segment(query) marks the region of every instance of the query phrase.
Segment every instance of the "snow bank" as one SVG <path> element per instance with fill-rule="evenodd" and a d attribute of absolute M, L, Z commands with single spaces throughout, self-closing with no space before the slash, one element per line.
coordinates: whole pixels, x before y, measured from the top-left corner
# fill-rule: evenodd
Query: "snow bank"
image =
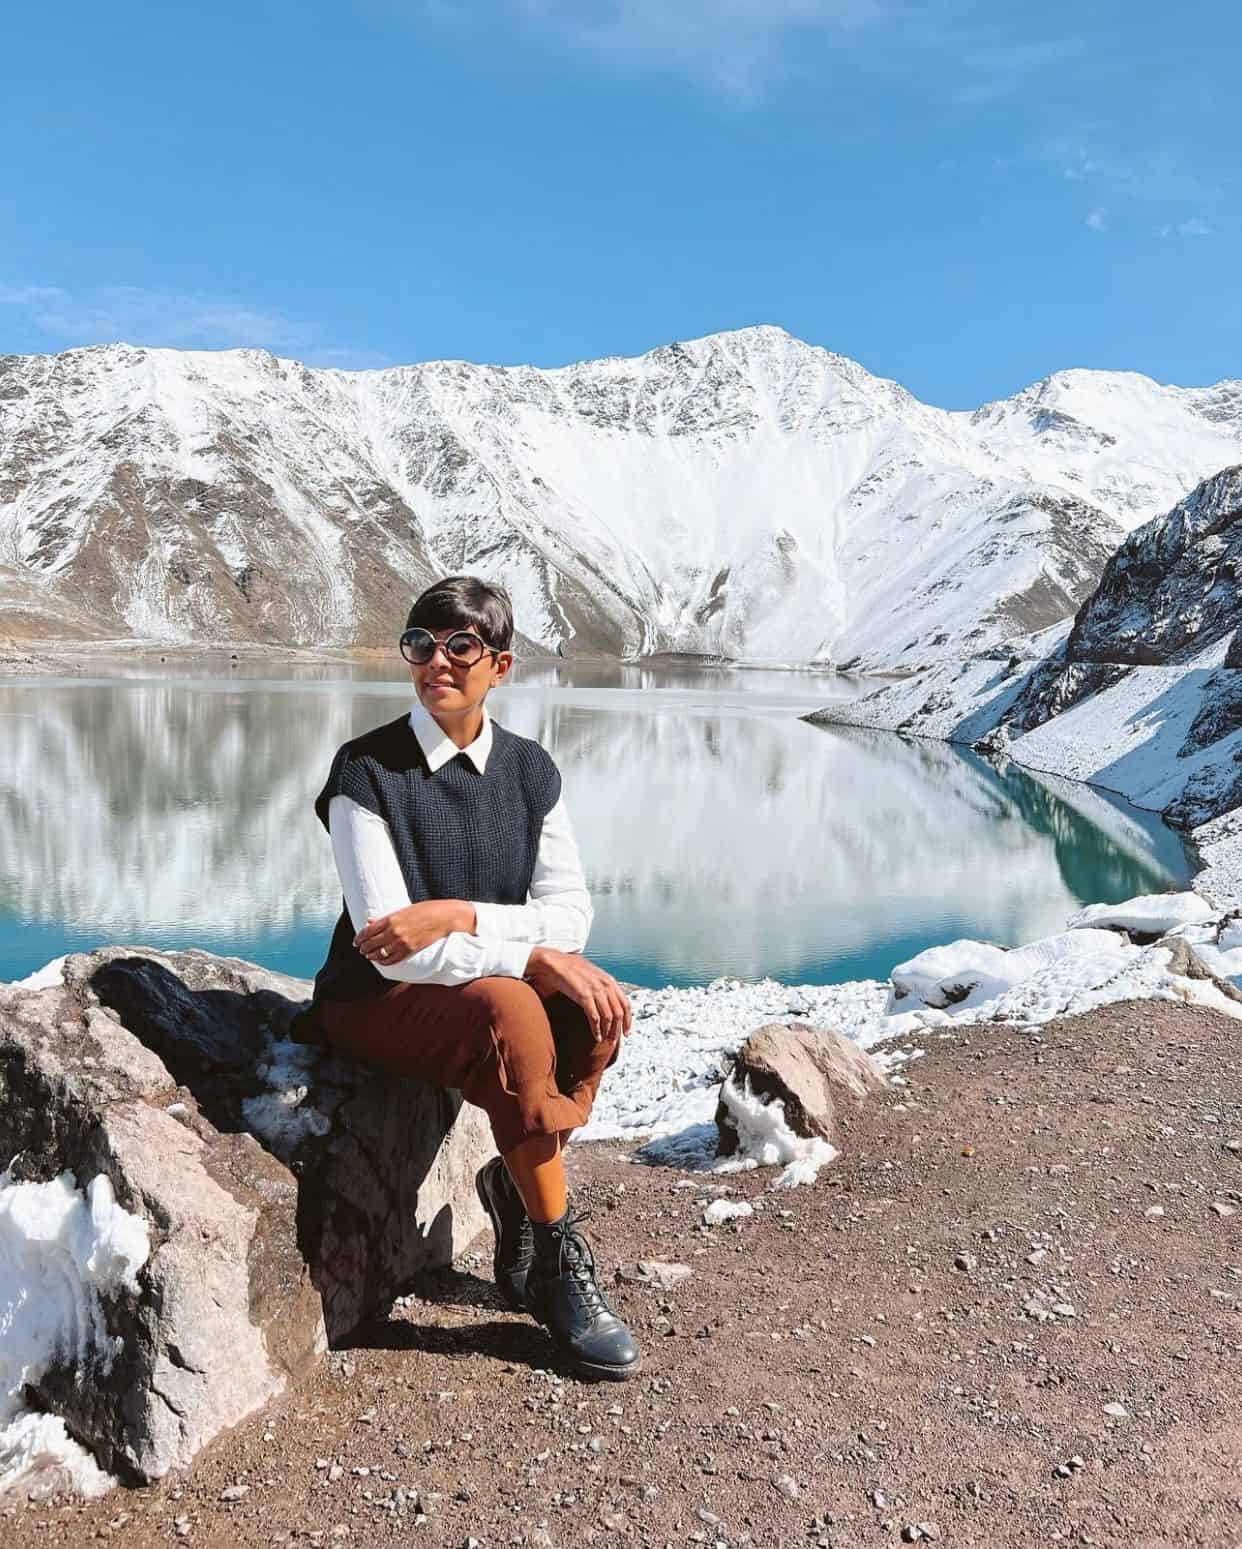
<path fill-rule="evenodd" d="M 889 1010 L 910 1010 L 901 1003 L 912 996 L 928 1008 L 945 1009 L 955 1005 L 970 1011 L 1047 973 L 1057 983 L 1064 983 L 1068 973 L 1081 976 L 1083 965 L 1103 959 L 1109 974 L 1120 965 L 1121 944 L 1116 936 L 1104 930 L 1060 934 L 1026 946 L 1008 950 L 986 943 L 962 940 L 927 950 L 892 970 Z"/>
<path fill-rule="evenodd" d="M 71 1172 L 45 1183 L 14 1182 L 9 1172 L 0 1175 L 0 1433 L 0 1493 L 36 1473 L 49 1472 L 57 1485 L 89 1497 L 101 1494 L 115 1482 L 67 1432 L 60 1418 L 24 1409 L 24 1389 L 55 1364 L 69 1363 L 84 1380 L 95 1367 L 107 1372 L 118 1351 L 106 1332 L 101 1298 L 138 1292 L 137 1273 L 150 1255 L 147 1223 L 117 1206 L 108 1177 L 97 1175 L 83 1196 Z"/>
<path fill-rule="evenodd" d="M 1162 935 L 1185 926 L 1200 925 L 1214 918 L 1217 914 L 1206 901 L 1192 891 L 1173 894 L 1140 896 L 1121 904 L 1093 904 L 1074 914 L 1067 923 L 1071 931 L 1091 927 L 1112 928 L 1143 934 Z"/>

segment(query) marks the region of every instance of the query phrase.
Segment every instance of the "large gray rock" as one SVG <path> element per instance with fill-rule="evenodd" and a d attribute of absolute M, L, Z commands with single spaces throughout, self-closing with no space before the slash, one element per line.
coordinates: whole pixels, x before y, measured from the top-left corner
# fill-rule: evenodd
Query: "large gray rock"
<path fill-rule="evenodd" d="M 38 990 L 0 985 L 0 1167 L 11 1159 L 16 1180 L 46 1181 L 69 1169 L 83 1188 L 101 1172 L 110 1179 L 119 1205 L 148 1223 L 152 1252 L 138 1275 L 138 1292 L 106 1298 L 95 1349 L 79 1350 L 39 1380 L 32 1401 L 64 1418 L 67 1428 L 112 1472 L 148 1480 L 187 1463 L 208 1440 L 261 1405 L 337 1340 L 388 1304 L 418 1270 L 448 1262 L 484 1225 L 472 1178 L 492 1148 L 485 1117 L 454 1094 L 402 1081 L 289 1041 L 289 1026 L 310 990 L 304 982 L 199 951 L 161 954 L 144 948 L 110 948 L 66 960 L 63 985 Z"/>
<path fill-rule="evenodd" d="M 839 1131 L 866 1098 L 886 1086 L 885 1078 L 874 1061 L 855 1044 L 835 1031 L 797 1022 L 767 1024 L 751 1034 L 739 1052 L 727 1082 L 741 1088 L 747 1082 L 754 1094 L 767 1101 L 782 1101 L 787 1122 L 795 1134 L 839 1144 Z M 723 1096 L 714 1115 L 718 1130 L 718 1155 L 732 1155 L 738 1148 L 738 1134 Z"/>

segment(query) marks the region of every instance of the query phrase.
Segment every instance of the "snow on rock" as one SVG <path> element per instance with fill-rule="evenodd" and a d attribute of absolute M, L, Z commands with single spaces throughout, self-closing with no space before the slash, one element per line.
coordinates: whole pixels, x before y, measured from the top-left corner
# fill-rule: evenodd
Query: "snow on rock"
<path fill-rule="evenodd" d="M 45 1489 L 69 1489 L 87 1497 L 99 1495 L 116 1483 L 68 1433 L 61 1417 L 27 1411 L 23 1402 L 26 1385 L 37 1382 L 54 1362 L 74 1365 L 80 1381 L 90 1381 L 94 1372 L 108 1373 L 118 1352 L 105 1329 L 100 1298 L 138 1293 L 137 1273 L 147 1261 L 151 1246 L 146 1222 L 118 1206 L 109 1178 L 98 1174 L 83 1194 L 71 1172 L 45 1183 L 15 1182 L 7 1171 L 0 1179 L 0 1429 L 0 1493 L 21 1483 L 29 1489 L 37 1478 Z"/>
<path fill-rule="evenodd" d="M 1102 965 L 1110 972 L 1119 964 L 1123 948 L 1113 934 L 1102 930 L 1060 934 L 1032 944 L 1008 950 L 986 943 L 962 940 L 928 949 L 892 971 L 891 1011 L 912 1009 L 902 1003 L 911 998 L 933 1009 L 961 1008 L 972 1011 L 1043 975 L 1051 983 L 1080 978 L 1084 963 L 1089 977 Z"/>
<path fill-rule="evenodd" d="M 58 986 L 63 983 L 63 966 L 66 959 L 63 955 L 50 961 L 27 977 L 12 982 L 13 988 L 39 989 Z"/>
<path fill-rule="evenodd" d="M 258 1062 L 257 1071 L 267 1090 L 242 1100 L 241 1109 L 248 1125 L 268 1142 L 279 1155 L 291 1155 L 306 1138 L 328 1135 L 332 1120 L 307 1100 L 316 1079 L 317 1051 L 286 1040 L 273 1041 L 268 1057 Z"/>
<path fill-rule="evenodd" d="M 724 1083 L 720 1095 L 737 1135 L 737 1149 L 732 1156 L 716 1164 L 715 1171 L 724 1172 L 759 1166 L 781 1166 L 783 1170 L 775 1180 L 774 1188 L 790 1188 L 814 1182 L 820 1170 L 839 1154 L 836 1148 L 819 1136 L 803 1137 L 795 1134 L 786 1119 L 784 1104 L 778 1099 L 765 1100 L 753 1092 L 748 1080 L 740 1086 L 731 1079 Z"/>
<path fill-rule="evenodd" d="M 795 1020 L 833 1028 L 864 1045 L 884 1010 L 889 988 L 875 980 L 833 985 L 788 986 L 766 979 L 752 984 L 725 977 L 706 986 L 635 991 L 631 997 L 635 1023 L 623 1050 L 623 1080 L 604 1081 L 588 1125 L 578 1135 L 585 1140 L 673 1136 L 696 1126 L 704 1126 L 714 1154 L 716 1129 L 713 1120 L 724 1075 L 749 1034 L 764 1023 Z"/>
<path fill-rule="evenodd" d="M 1162 935 L 1184 926 L 1201 925 L 1217 917 L 1218 912 L 1194 891 L 1187 891 L 1174 894 L 1146 895 L 1117 904 L 1092 904 L 1075 913 L 1067 923 L 1071 930 L 1096 927 L 1116 929 L 1139 934 Z"/>

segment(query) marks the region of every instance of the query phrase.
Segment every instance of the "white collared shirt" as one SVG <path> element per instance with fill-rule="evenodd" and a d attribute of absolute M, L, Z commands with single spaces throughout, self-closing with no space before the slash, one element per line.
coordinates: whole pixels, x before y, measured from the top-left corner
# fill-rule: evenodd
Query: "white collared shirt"
<path fill-rule="evenodd" d="M 559 799 L 544 820 L 527 903 L 516 905 L 475 902 L 476 932 L 454 932 L 394 965 L 373 964 L 384 977 L 392 981 L 454 985 L 489 976 L 523 976 L 532 946 L 542 944 L 570 952 L 584 949 L 592 922 L 592 908 L 572 827 L 563 799 Z M 387 822 L 346 796 L 336 795 L 329 802 L 329 830 L 346 906 L 356 932 L 371 921 L 411 904 Z M 480 735 L 465 750 L 457 747 L 420 703 L 413 705 L 408 721 L 433 774 L 461 752 L 483 773 L 493 744 L 492 722 L 485 707 Z"/>

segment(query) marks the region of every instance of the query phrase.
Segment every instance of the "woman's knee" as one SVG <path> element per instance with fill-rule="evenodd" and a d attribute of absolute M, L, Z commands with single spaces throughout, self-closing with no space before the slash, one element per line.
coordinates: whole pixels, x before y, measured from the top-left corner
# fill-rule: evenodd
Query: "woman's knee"
<path fill-rule="evenodd" d="M 493 976 L 473 981 L 464 992 L 473 1004 L 477 1005 L 492 1025 L 505 1024 L 528 1025 L 538 1028 L 550 1026 L 543 1002 L 534 988 L 527 981 L 505 976 Z"/>

